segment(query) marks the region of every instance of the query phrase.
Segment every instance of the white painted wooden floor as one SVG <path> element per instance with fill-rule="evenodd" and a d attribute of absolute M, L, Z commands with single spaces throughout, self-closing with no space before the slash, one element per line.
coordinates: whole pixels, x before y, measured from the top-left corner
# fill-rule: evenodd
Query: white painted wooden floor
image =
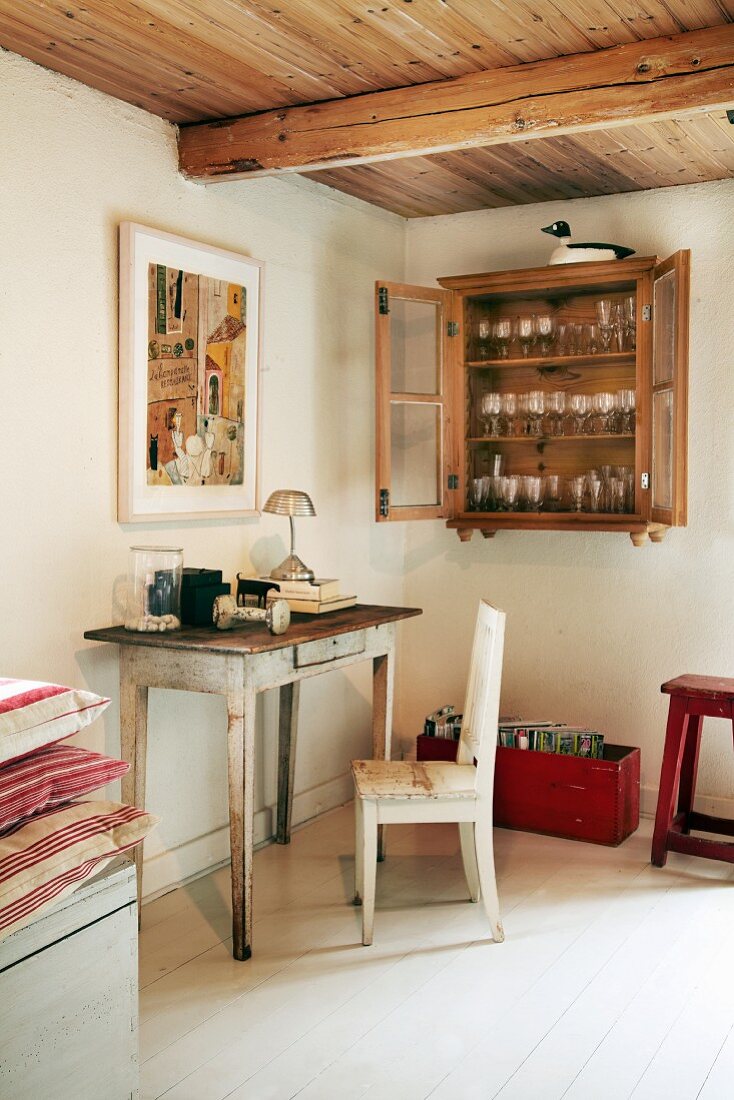
<path fill-rule="evenodd" d="M 465 1100 L 498 1096 L 505 1100 L 730 1100 L 734 1095 L 734 867 L 672 854 L 663 871 L 649 865 L 650 821 L 618 850 L 499 830 L 495 831 L 500 890 L 507 940 L 498 946 L 487 940 L 482 908 L 465 900 L 456 826 L 390 827 L 387 861 L 379 867 L 374 947 L 360 946 L 360 914 L 352 907 L 353 839 L 352 808 L 346 806 L 296 832 L 289 847 L 269 846 L 255 855 L 254 957 L 238 964 L 230 956 L 228 867 L 145 906 L 140 944 L 142 1097 L 178 1100 L 348 1100 L 362 1096 L 372 1100 Z"/>

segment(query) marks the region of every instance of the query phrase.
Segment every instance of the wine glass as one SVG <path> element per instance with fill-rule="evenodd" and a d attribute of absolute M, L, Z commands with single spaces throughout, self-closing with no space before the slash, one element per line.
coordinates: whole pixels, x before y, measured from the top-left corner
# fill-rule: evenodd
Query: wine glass
<path fill-rule="evenodd" d="M 628 296 L 623 301 L 622 306 L 624 319 L 625 333 L 625 337 L 627 345 L 630 350 L 635 350 L 636 346 L 636 302 L 634 296 Z"/>
<path fill-rule="evenodd" d="M 526 436 L 529 432 L 528 393 L 517 394 L 517 410 L 516 433 L 522 436 Z"/>
<path fill-rule="evenodd" d="M 556 326 L 556 351 L 559 356 L 563 356 L 567 354 L 569 335 L 569 331 L 570 325 L 566 322 L 559 322 Z"/>
<path fill-rule="evenodd" d="M 549 356 L 551 349 L 555 327 L 553 317 L 549 314 L 538 314 L 536 317 L 536 334 L 540 344 L 540 350 L 541 356 Z"/>
<path fill-rule="evenodd" d="M 496 321 L 494 325 L 493 332 L 494 339 L 498 350 L 498 357 L 502 359 L 508 358 L 509 354 L 509 347 L 512 336 L 512 325 L 510 319 L 503 318 Z"/>
<path fill-rule="evenodd" d="M 579 323 L 570 324 L 570 354 L 577 355 L 583 354 L 584 350 L 584 340 L 583 325 Z"/>
<path fill-rule="evenodd" d="M 516 511 L 518 504 L 519 480 L 518 476 L 514 475 L 509 475 L 503 479 L 503 499 L 505 506 L 508 511 Z"/>
<path fill-rule="evenodd" d="M 515 419 L 517 411 L 517 395 L 514 393 L 507 393 L 502 395 L 501 407 L 500 434 L 511 436 L 515 433 Z"/>
<path fill-rule="evenodd" d="M 566 403 L 566 396 L 564 391 L 557 390 L 545 394 L 545 406 L 548 423 L 548 430 L 550 435 L 559 436 L 563 434 L 563 421 L 565 413 Z"/>
<path fill-rule="evenodd" d="M 583 433 L 587 412 L 587 396 L 583 394 L 570 394 L 568 400 L 568 406 L 573 418 L 574 433 L 578 435 Z"/>
<path fill-rule="evenodd" d="M 484 424 L 484 432 L 485 436 L 496 436 L 498 433 L 499 418 L 501 410 L 501 395 L 496 392 L 490 392 L 483 395 L 481 401 L 481 418 Z"/>
<path fill-rule="evenodd" d="M 562 480 L 560 476 L 555 474 L 545 475 L 544 482 L 544 493 L 545 509 L 549 511 L 559 511 L 563 490 Z"/>
<path fill-rule="evenodd" d="M 545 395 L 544 391 L 531 391 L 527 396 L 527 404 L 529 423 L 529 434 L 535 436 L 540 436 L 542 433 L 542 421 L 545 410 Z"/>
<path fill-rule="evenodd" d="M 613 331 L 613 323 L 612 308 L 614 303 L 608 298 L 601 298 L 596 301 L 596 309 L 602 343 L 602 348 L 605 353 L 609 352 Z"/>
<path fill-rule="evenodd" d="M 476 351 L 478 360 L 485 360 L 491 358 L 492 349 L 491 345 L 492 335 L 492 327 L 489 319 L 480 319 L 477 323 L 477 346 Z"/>
<path fill-rule="evenodd" d="M 607 392 L 601 392 L 594 395 L 593 400 L 593 404 L 594 414 L 599 418 L 600 424 L 600 433 L 610 433 L 610 416 L 614 407 L 614 395 Z"/>
<path fill-rule="evenodd" d="M 536 330 L 535 327 L 535 315 L 528 316 L 526 315 L 517 317 L 517 336 L 522 348 L 523 357 L 528 358 L 530 349 L 535 339 Z"/>
<path fill-rule="evenodd" d="M 616 477 L 610 478 L 611 504 L 611 511 L 615 513 L 623 513 L 625 510 L 625 504 L 626 482 L 624 478 Z"/>
<path fill-rule="evenodd" d="M 594 355 L 598 353 L 600 340 L 599 326 L 595 323 L 590 323 L 585 326 L 585 337 L 586 349 L 589 354 Z"/>
<path fill-rule="evenodd" d="M 598 512 L 602 486 L 602 480 L 595 471 L 590 471 L 587 475 L 587 485 L 589 496 L 589 506 L 591 512 Z"/>
<path fill-rule="evenodd" d="M 600 499 L 600 510 L 607 512 L 611 510 L 611 494 L 610 483 L 612 475 L 612 466 L 607 464 L 599 466 L 599 472 L 602 479 L 602 487 Z"/>
<path fill-rule="evenodd" d="M 579 475 L 570 478 L 568 481 L 569 492 L 573 503 L 575 511 L 580 512 L 582 509 L 584 495 L 586 484 L 586 479 L 585 475 Z"/>
<path fill-rule="evenodd" d="M 481 510 L 483 494 L 483 479 L 481 477 L 469 479 L 469 498 L 470 510 L 475 511 Z"/>
<path fill-rule="evenodd" d="M 542 480 L 540 476 L 531 475 L 524 478 L 524 488 L 526 504 L 527 509 L 531 511 L 539 511 L 542 497 Z"/>
<path fill-rule="evenodd" d="M 636 394 L 634 389 L 624 389 L 619 391 L 617 395 L 619 400 L 620 408 L 620 432 L 627 434 L 634 433 L 635 429 L 635 420 Z"/>

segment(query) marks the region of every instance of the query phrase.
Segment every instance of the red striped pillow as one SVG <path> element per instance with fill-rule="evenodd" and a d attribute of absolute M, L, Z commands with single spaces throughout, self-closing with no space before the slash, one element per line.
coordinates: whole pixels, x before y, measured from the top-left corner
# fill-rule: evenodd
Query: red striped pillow
<path fill-rule="evenodd" d="M 4 830 L 21 819 L 44 809 L 81 797 L 119 778 L 130 769 L 126 762 L 70 745 L 56 745 L 47 747 L 29 755 L 0 766 L 0 830 Z"/>
<path fill-rule="evenodd" d="M 97 718 L 109 704 L 110 700 L 85 691 L 43 682 L 0 678 L 0 763 L 19 758 L 40 748 L 72 736 Z"/>
<path fill-rule="evenodd" d="M 114 857 L 138 844 L 157 822 L 156 818 L 142 810 L 112 802 L 89 801 L 66 804 L 40 813 L 8 829 L 0 838 L 0 939 L 30 922 L 34 915 L 68 894 L 83 880 L 104 867 Z"/>

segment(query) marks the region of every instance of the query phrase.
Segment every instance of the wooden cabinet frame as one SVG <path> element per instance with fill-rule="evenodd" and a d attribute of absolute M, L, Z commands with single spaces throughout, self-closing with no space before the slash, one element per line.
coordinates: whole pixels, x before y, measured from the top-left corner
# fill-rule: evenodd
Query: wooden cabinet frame
<path fill-rule="evenodd" d="M 381 282 L 376 285 L 377 348 L 376 451 L 376 520 L 443 518 L 464 542 L 478 529 L 487 538 L 504 529 L 626 532 L 636 546 L 661 541 L 670 526 L 684 526 L 687 514 L 687 393 L 689 253 L 683 250 L 661 262 L 655 257 L 630 258 L 623 261 L 584 263 L 440 278 L 439 289 Z M 557 457 L 566 448 L 567 462 L 597 464 L 593 454 L 625 454 L 625 464 L 635 466 L 635 496 L 633 512 L 470 512 L 467 489 L 474 451 L 493 442 L 499 447 L 523 444 L 521 465 L 543 472 L 546 448 Z M 635 294 L 637 306 L 636 350 L 606 354 L 502 360 L 471 360 L 469 321 L 474 308 L 508 310 L 525 300 L 554 303 L 587 301 L 605 295 Z M 576 388 L 592 387 L 595 370 L 608 385 L 633 384 L 638 398 L 635 436 L 573 436 L 485 440 L 471 435 L 470 426 L 477 421 L 472 398 L 482 377 L 503 377 L 506 389 L 516 369 L 520 393 L 537 370 L 536 388 L 575 388 L 566 378 L 582 377 Z M 392 506 L 392 455 L 395 444 L 390 429 L 394 405 L 401 402 L 439 404 L 442 427 L 435 502 Z M 393 337 L 390 322 L 390 301 L 435 302 L 438 316 L 436 359 L 439 382 L 436 394 L 403 394 L 392 389 Z"/>

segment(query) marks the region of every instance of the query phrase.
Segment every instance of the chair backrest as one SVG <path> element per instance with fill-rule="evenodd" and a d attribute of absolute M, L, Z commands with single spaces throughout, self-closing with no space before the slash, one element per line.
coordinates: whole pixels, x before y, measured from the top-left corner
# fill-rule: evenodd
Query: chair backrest
<path fill-rule="evenodd" d="M 477 759 L 477 796 L 491 798 L 493 788 L 504 643 L 505 613 L 495 608 L 486 601 L 481 599 L 476 622 L 460 743 L 457 758 L 457 763 L 470 763 L 473 759 Z"/>

